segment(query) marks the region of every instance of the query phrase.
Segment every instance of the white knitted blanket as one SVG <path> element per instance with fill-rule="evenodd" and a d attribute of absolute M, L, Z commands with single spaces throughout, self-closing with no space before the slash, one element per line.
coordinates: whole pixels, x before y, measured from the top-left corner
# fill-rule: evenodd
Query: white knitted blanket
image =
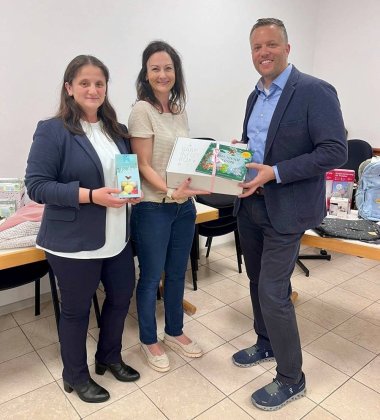
<path fill-rule="evenodd" d="M 40 228 L 41 222 L 26 221 L 3 231 L 0 231 L 0 249 L 7 249 L 24 247 L 35 246 L 36 242 L 36 237 Z"/>

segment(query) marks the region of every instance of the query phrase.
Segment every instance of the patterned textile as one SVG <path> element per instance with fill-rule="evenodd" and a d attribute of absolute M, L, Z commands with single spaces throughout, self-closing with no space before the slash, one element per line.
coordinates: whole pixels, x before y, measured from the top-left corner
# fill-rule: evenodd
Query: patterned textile
<path fill-rule="evenodd" d="M 44 204 L 39 204 L 32 201 L 24 206 L 18 209 L 15 214 L 5 219 L 0 225 L 0 231 L 2 231 L 10 228 L 26 221 L 37 222 L 41 222 L 44 208 Z"/>
<path fill-rule="evenodd" d="M 325 218 L 321 224 L 321 225 L 314 229 L 319 235 L 326 237 L 333 237 L 371 242 L 376 242 L 380 240 L 380 226 L 378 223 L 371 221 L 362 219 L 356 220 L 337 219 L 331 218 Z"/>
<path fill-rule="evenodd" d="M 26 221 L 10 228 L 2 231 L 0 231 L 0 249 L 7 249 L 25 247 L 35 246 L 37 234 L 40 228 L 41 222 L 36 222 Z"/>

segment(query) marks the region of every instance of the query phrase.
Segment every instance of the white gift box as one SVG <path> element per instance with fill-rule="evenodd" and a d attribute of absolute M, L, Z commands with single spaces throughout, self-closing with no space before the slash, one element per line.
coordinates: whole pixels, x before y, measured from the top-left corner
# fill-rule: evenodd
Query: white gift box
<path fill-rule="evenodd" d="M 211 143 L 215 143 L 215 141 L 178 137 L 176 140 L 166 171 L 167 183 L 168 188 L 176 188 L 186 179 L 190 177 L 191 181 L 190 187 L 194 189 L 199 189 L 209 191 L 215 193 L 219 193 L 231 195 L 238 195 L 242 193 L 242 188 L 238 186 L 240 181 L 219 177 L 197 172 L 196 169 Z M 240 144 L 238 145 L 234 144 L 232 146 L 242 150 L 246 150 L 246 145 Z M 231 146 L 232 143 L 222 142 L 217 143 Z"/>
<path fill-rule="evenodd" d="M 344 218 L 349 214 L 350 210 L 350 202 L 348 198 L 335 197 L 331 197 L 330 201 L 330 205 L 329 214 L 337 217 Z"/>

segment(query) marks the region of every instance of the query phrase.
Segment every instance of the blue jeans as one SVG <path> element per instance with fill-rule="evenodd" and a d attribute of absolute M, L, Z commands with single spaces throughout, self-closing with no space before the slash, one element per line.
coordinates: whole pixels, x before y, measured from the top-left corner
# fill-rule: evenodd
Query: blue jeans
<path fill-rule="evenodd" d="M 165 332 L 171 336 L 180 336 L 183 332 L 183 301 L 185 274 L 194 234 L 196 211 L 192 199 L 182 204 L 168 203 L 142 202 L 133 206 L 131 218 L 131 235 L 139 261 L 140 275 L 136 291 L 137 308 L 141 342 L 147 345 L 157 343 L 156 304 L 157 291 L 162 273 L 165 272 L 164 296 L 165 318 Z"/>

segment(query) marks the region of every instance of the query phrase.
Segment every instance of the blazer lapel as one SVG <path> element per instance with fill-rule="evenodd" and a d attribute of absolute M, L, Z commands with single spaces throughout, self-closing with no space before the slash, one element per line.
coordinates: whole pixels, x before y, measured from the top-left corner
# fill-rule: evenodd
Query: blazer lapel
<path fill-rule="evenodd" d="M 127 154 L 129 153 L 126 145 L 124 140 L 122 139 L 118 139 L 120 140 L 115 141 L 115 143 L 119 150 L 121 154 Z"/>
<path fill-rule="evenodd" d="M 296 84 L 299 76 L 299 72 L 294 66 L 288 80 L 280 97 L 273 115 L 271 121 L 268 131 L 265 147 L 264 160 L 268 153 L 271 147 L 278 129 L 281 120 L 290 100 L 294 93 Z"/>
<path fill-rule="evenodd" d="M 104 179 L 103 168 L 101 162 L 96 152 L 88 138 L 84 135 L 74 135 L 74 138 L 79 144 L 86 152 L 93 161 L 97 168 L 101 177 L 101 179 L 104 186 L 105 183 Z"/>

